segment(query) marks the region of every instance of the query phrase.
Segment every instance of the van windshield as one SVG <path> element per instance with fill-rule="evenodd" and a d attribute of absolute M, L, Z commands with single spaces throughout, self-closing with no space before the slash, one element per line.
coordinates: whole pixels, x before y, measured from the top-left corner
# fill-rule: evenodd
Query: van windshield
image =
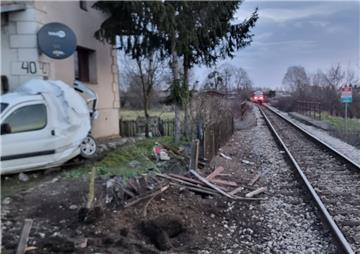
<path fill-rule="evenodd" d="M 3 112 L 8 105 L 7 103 L 0 103 L 0 114 Z"/>

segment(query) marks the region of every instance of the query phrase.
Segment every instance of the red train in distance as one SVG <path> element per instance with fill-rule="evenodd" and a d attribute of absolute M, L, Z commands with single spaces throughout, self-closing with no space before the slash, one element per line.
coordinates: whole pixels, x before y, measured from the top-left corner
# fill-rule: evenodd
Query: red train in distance
<path fill-rule="evenodd" d="M 261 91 L 255 91 L 252 96 L 251 99 L 252 102 L 258 103 L 262 104 L 265 100 L 265 97 L 263 92 Z"/>

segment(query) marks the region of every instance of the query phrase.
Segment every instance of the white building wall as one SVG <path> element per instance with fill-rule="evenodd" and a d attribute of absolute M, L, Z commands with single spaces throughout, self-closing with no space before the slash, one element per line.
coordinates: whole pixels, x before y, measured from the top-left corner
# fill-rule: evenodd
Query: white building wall
<path fill-rule="evenodd" d="M 104 19 L 105 18 L 102 13 L 91 8 L 92 3 L 88 3 L 88 12 L 80 9 L 78 1 L 67 2 L 41 1 L 37 1 L 33 3 L 27 3 L 27 9 L 23 11 L 9 13 L 9 21 L 6 26 L 2 26 L 1 34 L 2 58 L 1 71 L 2 75 L 7 75 L 9 79 L 10 89 L 12 90 L 25 81 L 34 78 L 60 79 L 69 84 L 73 83 L 75 75 L 74 56 L 61 60 L 52 59 L 40 53 L 37 47 L 37 31 L 45 24 L 52 22 L 58 22 L 63 23 L 71 28 L 77 36 L 77 45 L 90 49 L 95 50 L 96 66 L 96 82 L 87 84 L 98 93 L 99 100 L 96 108 L 100 113 L 100 117 L 94 122 L 93 131 L 94 136 L 99 137 L 119 135 L 119 95 L 115 52 L 110 45 L 104 44 L 94 38 L 94 34 Z M 26 68 L 31 63 L 30 73 Z"/>

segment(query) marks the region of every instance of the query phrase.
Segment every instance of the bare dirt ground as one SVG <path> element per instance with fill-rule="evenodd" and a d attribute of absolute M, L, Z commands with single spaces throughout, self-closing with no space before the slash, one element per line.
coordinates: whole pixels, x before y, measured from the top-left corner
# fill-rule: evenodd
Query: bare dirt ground
<path fill-rule="evenodd" d="M 74 179 L 56 176 L 30 189 L 9 194 L 8 198 L 2 197 L 2 253 L 15 253 L 22 226 L 25 218 L 33 219 L 33 225 L 27 245 L 35 248 L 27 253 L 200 253 L 336 253 L 329 234 L 317 218 L 317 212 L 301 194 L 302 190 L 296 181 L 286 180 L 291 174 L 283 157 L 263 123 L 259 121 L 260 117 L 255 110 L 249 113 L 244 123 L 238 122 L 239 129 L 221 151 L 233 159 L 228 160 L 219 156 L 215 157 L 211 163 L 212 168 L 220 165 L 225 168 L 223 179 L 231 180 L 244 187 L 238 195 L 243 196 L 255 188 L 266 186 L 268 191 L 258 196 L 267 199 L 262 201 L 234 201 L 221 196 L 204 196 L 173 186 L 153 199 L 148 205 L 146 217 L 143 212 L 146 200 L 128 208 L 122 208 L 118 206 L 107 206 L 103 204 L 105 179 L 98 177 L 96 181 L 96 206 L 100 207 L 91 220 L 86 223 L 81 220 L 81 207 L 85 206 L 88 189 L 88 181 L 86 177 Z M 260 171 L 266 172 L 252 187 L 247 184 Z M 206 176 L 213 169 L 201 170 L 202 175 Z M 295 195 L 291 189 L 296 186 Z"/>

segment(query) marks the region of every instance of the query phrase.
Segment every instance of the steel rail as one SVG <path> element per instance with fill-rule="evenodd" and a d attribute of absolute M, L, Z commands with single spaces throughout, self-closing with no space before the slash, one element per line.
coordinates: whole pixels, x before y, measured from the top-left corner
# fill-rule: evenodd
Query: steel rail
<path fill-rule="evenodd" d="M 350 254 L 355 254 L 355 253 L 350 244 L 346 239 L 341 231 L 335 222 L 325 206 L 316 192 L 302 170 L 292 154 L 291 153 L 279 135 L 260 106 L 259 109 L 271 131 L 272 131 L 290 159 L 297 171 L 301 177 L 307 188 L 323 215 L 340 244 L 345 253 Z"/>
<path fill-rule="evenodd" d="M 263 106 L 264 106 L 269 110 L 274 113 L 278 116 L 283 119 L 290 124 L 305 134 L 312 139 L 313 139 L 317 142 L 323 146 L 324 146 L 339 157 L 349 163 L 358 170 L 360 170 L 360 164 L 354 161 L 350 158 L 341 152 L 338 151 L 332 147 L 315 136 L 308 131 L 301 127 L 297 124 L 292 121 L 286 117 L 282 115 L 275 110 L 271 107 L 267 105 L 264 104 Z"/>

